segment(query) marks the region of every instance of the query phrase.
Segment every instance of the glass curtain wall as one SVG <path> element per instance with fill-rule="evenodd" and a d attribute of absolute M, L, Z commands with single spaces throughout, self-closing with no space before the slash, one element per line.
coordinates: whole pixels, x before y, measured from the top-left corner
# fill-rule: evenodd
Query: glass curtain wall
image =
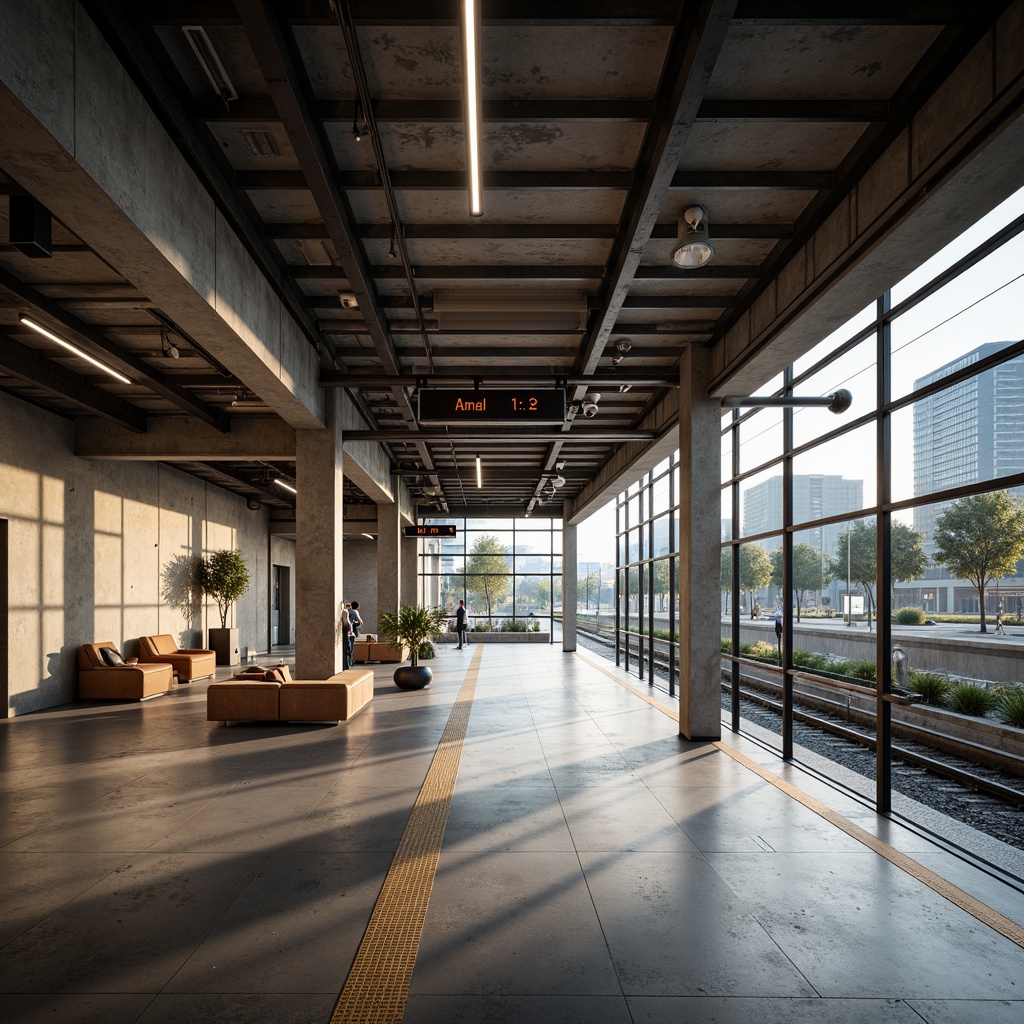
<path fill-rule="evenodd" d="M 620 495 L 617 502 L 616 589 L 616 664 L 649 683 L 676 693 L 678 670 L 677 562 L 678 558 L 678 452 L 671 456 Z"/>
<path fill-rule="evenodd" d="M 1024 632 L 1024 248 L 1024 190 L 798 360 L 759 393 L 802 396 L 828 395 L 843 387 L 853 393 L 852 409 L 838 417 L 821 408 L 731 410 L 722 420 L 722 617 L 724 708 L 730 728 L 750 731 L 789 757 L 794 756 L 794 725 L 808 705 L 827 710 L 859 737 L 860 753 L 823 769 L 885 810 L 895 809 L 912 817 L 923 805 L 942 808 L 942 782 L 929 776 L 909 798 L 894 775 L 892 747 L 913 732 L 910 723 L 925 716 L 932 731 L 948 728 L 948 713 L 973 715 L 984 728 L 1005 725 L 1013 699 L 1024 702 L 1022 673 L 1002 637 Z"/>
<path fill-rule="evenodd" d="M 449 517 L 420 519 L 422 526 L 455 526 L 454 537 L 420 537 L 418 547 L 418 583 L 420 604 L 443 607 L 454 617 L 459 600 L 466 600 L 470 630 L 516 632 L 531 631 L 548 633 L 554 639 L 553 621 L 561 619 L 562 581 L 562 520 L 538 518 L 508 519 L 470 519 Z"/>

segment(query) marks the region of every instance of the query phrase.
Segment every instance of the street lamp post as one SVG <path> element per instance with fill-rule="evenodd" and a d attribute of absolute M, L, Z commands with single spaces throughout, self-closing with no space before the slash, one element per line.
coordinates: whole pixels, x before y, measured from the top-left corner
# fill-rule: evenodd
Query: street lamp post
<path fill-rule="evenodd" d="M 852 626 L 852 605 L 851 582 L 851 536 L 852 532 L 848 524 L 847 535 L 847 568 L 846 609 L 847 627 Z"/>

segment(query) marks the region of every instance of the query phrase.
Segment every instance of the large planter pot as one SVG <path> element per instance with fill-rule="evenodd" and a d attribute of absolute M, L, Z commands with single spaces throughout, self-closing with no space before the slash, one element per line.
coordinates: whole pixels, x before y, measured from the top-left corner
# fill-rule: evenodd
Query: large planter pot
<path fill-rule="evenodd" d="M 239 631 L 237 627 L 230 628 L 212 628 L 208 629 L 209 643 L 209 648 L 216 652 L 216 665 L 240 665 Z"/>
<path fill-rule="evenodd" d="M 432 671 L 429 667 L 417 665 L 418 666 L 402 666 L 395 670 L 393 678 L 396 685 L 400 688 L 407 690 L 421 689 L 430 683 L 432 676 Z"/>

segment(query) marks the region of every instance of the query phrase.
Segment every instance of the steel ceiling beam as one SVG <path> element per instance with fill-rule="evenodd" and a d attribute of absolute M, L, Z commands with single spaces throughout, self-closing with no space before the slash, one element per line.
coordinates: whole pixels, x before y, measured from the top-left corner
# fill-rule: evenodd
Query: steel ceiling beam
<path fill-rule="evenodd" d="M 678 169 L 684 146 L 726 37 L 736 0 L 703 0 L 683 5 L 664 63 L 664 76 L 655 103 L 655 111 L 643 143 L 621 220 L 622 227 L 609 260 L 602 305 L 581 348 L 575 369 L 585 375 L 594 371 L 618 319 L 620 311 Z"/>
<path fill-rule="evenodd" d="M 43 314 L 43 325 L 81 346 L 91 354 L 102 358 L 115 368 L 169 401 L 181 410 L 222 432 L 229 431 L 228 418 L 224 413 L 210 406 L 175 383 L 166 375 L 106 337 L 102 330 L 88 324 L 6 270 L 0 267 L 0 285 Z M 44 321 L 53 321 L 52 326 Z"/>
<path fill-rule="evenodd" d="M 99 372 L 88 375 L 75 373 L 36 350 L 20 344 L 5 334 L 0 334 L 0 368 L 19 379 L 61 396 L 82 407 L 89 412 L 107 418 L 136 433 L 144 433 L 146 429 L 146 414 L 137 407 L 97 385 L 103 374 Z"/>
<path fill-rule="evenodd" d="M 344 432 L 344 440 L 349 441 L 405 442 L 412 444 L 424 441 L 434 443 L 441 442 L 494 441 L 503 443 L 534 442 L 555 442 L 591 444 L 623 443 L 656 439 L 654 432 L 625 430 L 613 431 L 586 428 L 578 433 L 557 433 L 558 427 L 547 430 L 522 430 L 514 428 L 496 426 L 489 429 L 468 427 L 411 431 L 399 430 L 353 430 Z"/>

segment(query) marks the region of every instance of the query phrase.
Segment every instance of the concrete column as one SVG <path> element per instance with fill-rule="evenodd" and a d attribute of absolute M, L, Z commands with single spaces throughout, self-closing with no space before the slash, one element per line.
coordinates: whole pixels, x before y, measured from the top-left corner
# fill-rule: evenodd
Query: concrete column
<path fill-rule="evenodd" d="M 325 414 L 327 430 L 296 430 L 296 619 L 296 677 L 308 679 L 326 679 L 342 668 L 342 641 L 335 635 L 343 597 L 343 484 L 341 419 L 336 413 L 341 394 L 333 389 L 325 389 Z"/>
<path fill-rule="evenodd" d="M 720 573 L 720 402 L 706 397 L 713 369 L 710 350 L 697 345 L 688 347 L 680 362 L 679 452 L 680 456 L 679 655 L 680 677 L 679 706 L 680 733 L 688 739 L 716 739 L 721 737 L 720 626 L 718 581 Z"/>
<path fill-rule="evenodd" d="M 402 605 L 415 605 L 419 603 L 418 586 L 419 563 L 418 556 L 418 538 L 408 538 L 401 536 L 400 540 L 401 552 L 400 575 L 400 601 Z M 401 524 L 398 531 L 402 532 Z"/>
<path fill-rule="evenodd" d="M 575 651 L 577 647 L 577 582 L 578 578 L 577 557 L 577 526 L 563 523 L 562 609 L 562 648 L 565 653 Z"/>
<path fill-rule="evenodd" d="M 377 550 L 377 564 L 378 582 L 377 593 L 378 611 L 396 613 L 401 605 L 402 555 L 402 523 L 398 502 L 379 504 L 377 510 L 378 529 Z"/>

